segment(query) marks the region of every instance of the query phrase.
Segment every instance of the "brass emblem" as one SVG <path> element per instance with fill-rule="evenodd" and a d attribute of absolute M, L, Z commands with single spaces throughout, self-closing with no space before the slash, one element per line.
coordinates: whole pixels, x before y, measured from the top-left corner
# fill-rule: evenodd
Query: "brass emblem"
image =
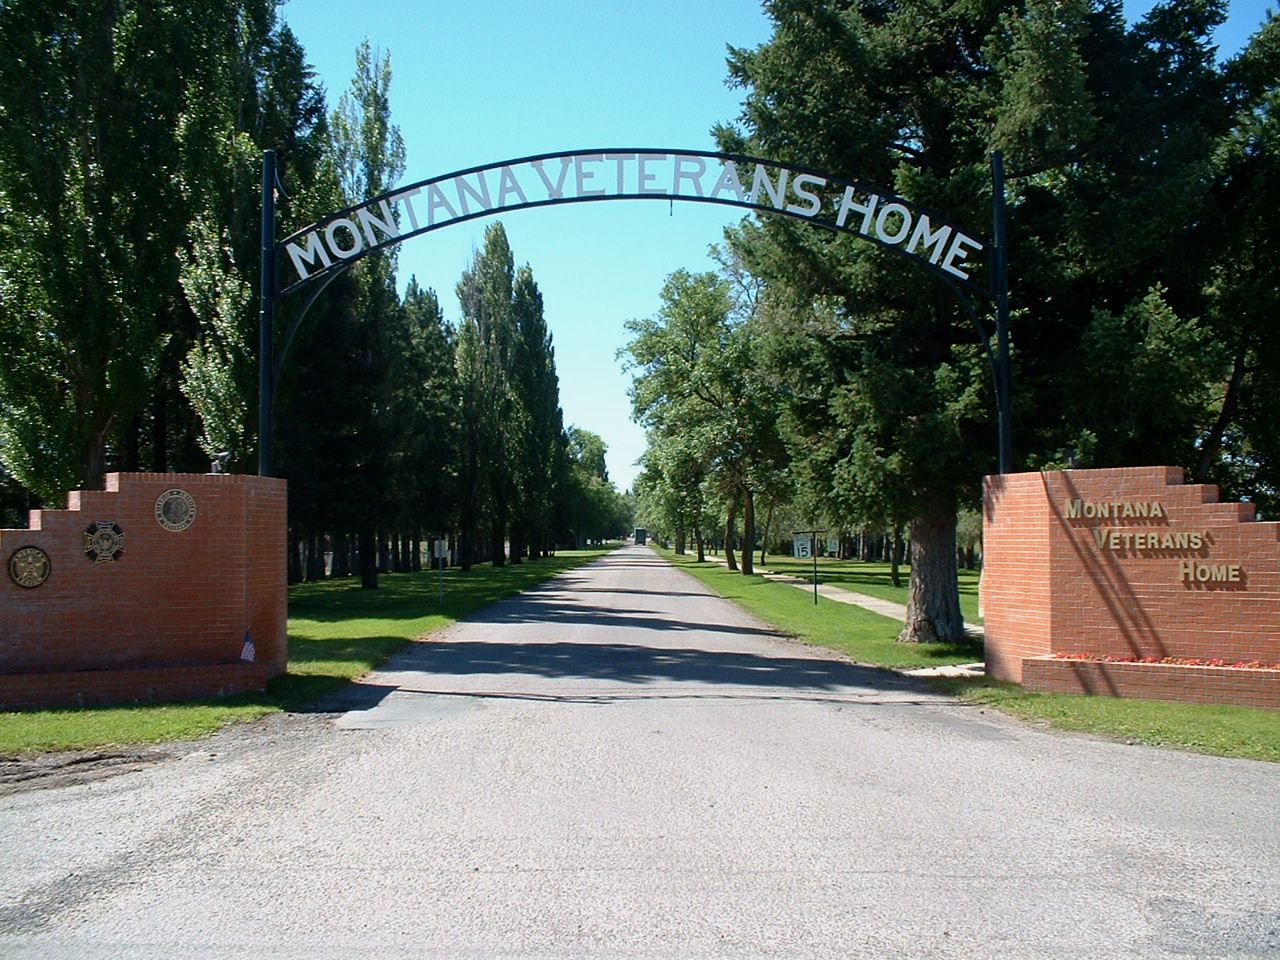
<path fill-rule="evenodd" d="M 124 532 L 118 524 L 112 521 L 95 521 L 85 531 L 85 554 L 97 563 L 114 562 L 124 551 Z"/>
<path fill-rule="evenodd" d="M 155 503 L 155 516 L 158 523 L 165 529 L 172 532 L 186 531 L 194 522 L 197 510 L 194 498 L 186 491 L 179 489 L 172 489 L 162 493 Z"/>
<path fill-rule="evenodd" d="M 36 588 L 46 582 L 51 572 L 50 557 L 41 549 L 32 545 L 18 549 L 11 557 L 9 563 L 9 569 L 12 579 L 20 586 L 26 588 Z"/>

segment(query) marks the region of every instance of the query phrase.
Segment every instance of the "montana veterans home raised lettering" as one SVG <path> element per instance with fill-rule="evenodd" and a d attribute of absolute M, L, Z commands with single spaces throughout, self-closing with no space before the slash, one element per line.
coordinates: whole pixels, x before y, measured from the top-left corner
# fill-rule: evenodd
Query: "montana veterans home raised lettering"
<path fill-rule="evenodd" d="M 1099 525 L 1090 530 L 1097 549 L 1121 553 L 1160 551 L 1163 556 L 1172 551 L 1201 551 L 1213 544 L 1210 531 L 1136 530 L 1126 527 Z M 1076 498 L 1065 502 L 1065 515 L 1070 520 L 1099 519 L 1119 521 L 1132 524 L 1144 521 L 1168 523 L 1171 519 L 1168 509 L 1159 501 L 1093 501 Z M 1177 580 L 1188 583 L 1248 583 L 1240 563 L 1208 563 L 1193 559 L 1180 559 L 1177 565 Z"/>
<path fill-rule="evenodd" d="M 983 240 L 906 200 L 869 186 L 773 161 L 692 151 L 678 152 L 632 149 L 552 154 L 471 169 L 403 187 L 348 208 L 283 240 L 279 245 L 295 274 L 283 291 L 375 251 L 443 226 L 505 211 L 560 203 L 631 199 L 663 199 L 725 204 L 791 216 L 837 232 L 854 233 L 917 261 L 945 278 L 969 287 L 976 255 L 987 248 Z"/>
<path fill-rule="evenodd" d="M 1244 705 L 1280 710 L 1280 671 L 1252 668 L 1247 665 L 1280 663 L 1280 522 L 1256 519 L 1252 504 L 1221 501 L 1216 486 L 1186 483 L 1181 469 L 1173 467 L 1131 467 L 1018 473 L 987 477 L 984 482 L 984 556 L 982 586 L 986 671 L 996 678 L 1022 683 L 1035 690 Z"/>

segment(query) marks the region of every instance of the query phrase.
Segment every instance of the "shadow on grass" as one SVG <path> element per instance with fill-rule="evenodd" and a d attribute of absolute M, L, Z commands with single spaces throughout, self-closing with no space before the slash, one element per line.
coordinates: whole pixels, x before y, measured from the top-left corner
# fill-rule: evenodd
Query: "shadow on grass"
<path fill-rule="evenodd" d="M 804 640 L 837 650 L 860 661 L 895 668 L 925 667 L 938 664 L 981 661 L 984 656 L 982 640 L 975 635 L 960 643 L 896 643 L 896 637 L 901 629 L 901 621 L 859 607 L 827 599 L 818 604 L 791 586 L 758 576 L 744 577 L 714 562 L 698 563 L 690 559 L 669 557 L 673 565 L 695 575 L 727 599 L 741 603 L 757 616 Z"/>
<path fill-rule="evenodd" d="M 444 603 L 440 602 L 439 572 L 435 571 L 407 574 L 380 575 L 378 590 L 363 590 L 356 578 L 321 581 L 296 585 L 290 589 L 289 610 L 291 618 L 327 623 L 358 619 L 396 620 L 437 614 L 456 619 L 517 592 L 536 586 L 549 577 L 570 570 L 604 554 L 593 552 L 584 559 L 584 555 L 551 557 L 498 568 L 482 563 L 466 573 L 457 568 L 447 569 L 443 575 Z"/>
<path fill-rule="evenodd" d="M 868 593 L 869 595 L 906 603 L 911 566 L 905 564 L 900 567 L 900 586 L 893 586 L 889 564 L 854 561 L 842 561 L 826 559 L 819 562 L 818 571 L 820 582 Z M 808 579 L 812 577 L 812 564 L 787 557 L 771 557 L 766 565 L 770 571 L 802 577 Z M 977 600 L 979 571 L 961 568 L 958 572 L 958 592 L 962 598 Z"/>

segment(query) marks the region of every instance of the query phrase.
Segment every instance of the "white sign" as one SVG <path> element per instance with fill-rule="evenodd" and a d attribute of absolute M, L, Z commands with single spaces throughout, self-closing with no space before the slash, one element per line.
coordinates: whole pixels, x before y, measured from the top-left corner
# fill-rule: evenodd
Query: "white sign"
<path fill-rule="evenodd" d="M 839 542 L 838 538 L 828 538 L 826 542 L 826 551 L 829 556 L 836 556 L 839 552 Z"/>
<path fill-rule="evenodd" d="M 433 542 L 433 557 L 437 559 L 448 558 L 448 549 L 447 540 L 442 539 L 438 539 Z"/>
<path fill-rule="evenodd" d="M 778 165 L 680 153 L 601 152 L 565 154 L 485 167 L 426 181 L 387 194 L 321 222 L 287 239 L 283 245 L 299 282 L 321 270 L 426 230 L 514 208 L 574 201 L 668 197 L 770 210 L 859 234 L 928 262 L 958 279 L 969 280 L 969 258 L 984 249 L 984 242 L 963 232 L 896 197 Z"/>
<path fill-rule="evenodd" d="M 797 537 L 793 542 L 793 554 L 796 559 L 808 559 L 812 557 L 811 546 L 811 538 L 807 537 Z"/>

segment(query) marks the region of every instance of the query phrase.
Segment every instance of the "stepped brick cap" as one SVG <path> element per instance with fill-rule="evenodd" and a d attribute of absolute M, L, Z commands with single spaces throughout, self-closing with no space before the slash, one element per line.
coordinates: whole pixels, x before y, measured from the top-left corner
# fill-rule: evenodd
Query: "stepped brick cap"
<path fill-rule="evenodd" d="M 32 511 L 29 530 L 0 530 L 0 558 L 6 566 L 0 576 L 0 707 L 123 701 L 173 696 L 194 697 L 262 688 L 267 677 L 283 672 L 287 662 L 286 531 L 286 482 L 248 475 L 108 474 L 104 491 L 72 491 L 65 510 Z M 34 547 L 48 555 L 48 578 L 36 587 L 24 587 L 10 574 L 10 557 L 25 547 Z M 88 551 L 87 531 L 95 525 L 122 533 L 118 543 L 109 533 L 103 540 L 106 557 Z M 246 635 L 253 639 L 253 662 L 247 661 Z"/>
<path fill-rule="evenodd" d="M 1022 683 L 1027 661 L 1059 653 L 1093 654 L 1126 658 L 1165 657 L 1280 662 L 1280 523 L 1255 521 L 1252 504 L 1219 503 L 1216 486 L 1185 484 L 1179 467 L 1151 467 L 1026 473 L 987 477 L 984 482 L 984 564 L 981 589 L 989 674 Z M 1080 692 L 1101 692 L 1109 688 L 1093 681 L 1104 675 L 1128 675 L 1146 665 L 1092 667 L 1073 672 L 1038 662 L 1033 675 L 1061 689 L 1069 676 L 1081 677 Z M 1171 699 L 1206 699 L 1199 693 L 1181 696 L 1211 674 L 1184 669 L 1148 672 L 1163 679 L 1143 695 Z"/>

